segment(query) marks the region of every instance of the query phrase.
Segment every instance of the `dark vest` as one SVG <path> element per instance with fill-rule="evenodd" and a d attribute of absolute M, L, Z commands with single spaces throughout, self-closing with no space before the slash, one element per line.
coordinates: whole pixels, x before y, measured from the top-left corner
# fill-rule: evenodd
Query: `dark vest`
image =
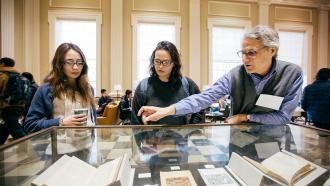
<path fill-rule="evenodd" d="M 255 105 L 259 96 L 256 94 L 256 90 L 252 79 L 245 70 L 244 66 L 242 65 L 231 70 L 231 93 L 230 97 L 231 101 L 231 110 L 230 115 L 242 114 L 263 113 L 274 111 L 273 109 L 257 106 Z M 273 60 L 273 65 L 275 65 L 275 72 L 265 85 L 260 94 L 265 94 L 278 96 L 283 97 L 287 95 L 294 82 L 302 73 L 300 67 L 294 64 L 278 60 Z"/>

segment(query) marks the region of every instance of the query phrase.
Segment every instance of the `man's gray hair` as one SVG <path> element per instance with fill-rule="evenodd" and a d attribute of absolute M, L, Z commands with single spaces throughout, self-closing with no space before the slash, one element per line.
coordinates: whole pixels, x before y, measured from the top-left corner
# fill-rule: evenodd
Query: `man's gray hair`
<path fill-rule="evenodd" d="M 248 39 L 247 38 L 251 39 L 255 39 L 260 41 L 264 46 L 277 48 L 278 50 L 279 46 L 279 36 L 277 32 L 275 30 L 268 26 L 261 25 L 257 25 L 257 26 L 248 31 L 244 36 L 244 39 Z"/>

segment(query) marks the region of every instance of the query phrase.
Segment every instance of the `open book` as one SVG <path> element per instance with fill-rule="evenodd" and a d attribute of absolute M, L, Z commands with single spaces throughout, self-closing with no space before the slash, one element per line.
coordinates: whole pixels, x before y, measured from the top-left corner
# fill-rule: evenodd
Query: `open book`
<path fill-rule="evenodd" d="M 237 154 L 233 152 L 229 161 L 229 165 L 225 167 L 240 181 L 241 184 L 246 185 L 261 185 L 268 180 L 263 178 L 267 177 L 270 182 L 272 180 L 282 185 L 306 185 L 324 173 L 327 170 L 321 167 L 298 156 L 286 151 L 279 151 L 271 156 L 260 163 L 247 157 L 242 157 Z"/>
<path fill-rule="evenodd" d="M 300 159 L 298 159 L 284 152 L 280 151 L 271 156 L 260 163 L 256 161 L 244 156 L 245 159 L 258 168 L 264 173 L 269 176 L 285 184 L 286 185 L 292 185 L 300 178 L 315 168 L 315 167 L 310 164 L 307 162 Z"/>
<path fill-rule="evenodd" d="M 31 185 L 36 186 L 52 186 L 79 185 L 83 186 L 112 185 L 132 185 L 132 179 L 134 175 L 134 170 L 130 167 L 128 155 L 126 154 L 118 158 L 109 162 L 105 163 L 97 168 L 96 168 L 81 160 L 75 157 L 71 157 L 64 155 L 39 176 L 32 181 Z"/>

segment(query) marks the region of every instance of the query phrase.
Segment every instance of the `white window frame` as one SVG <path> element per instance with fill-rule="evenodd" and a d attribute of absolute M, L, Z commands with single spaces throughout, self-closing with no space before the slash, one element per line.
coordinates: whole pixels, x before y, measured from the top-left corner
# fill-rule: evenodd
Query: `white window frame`
<path fill-rule="evenodd" d="M 238 19 L 232 18 L 208 18 L 208 28 L 209 46 L 209 69 L 208 84 L 212 84 L 213 74 L 213 63 L 212 65 L 213 60 L 212 45 L 213 45 L 212 40 L 212 31 L 214 27 L 235 27 L 244 28 L 246 31 L 251 28 L 252 24 L 253 23 L 249 20 Z"/>
<path fill-rule="evenodd" d="M 307 71 L 307 84 L 311 82 L 313 78 L 312 75 L 312 48 L 313 44 L 312 40 L 313 34 L 313 26 L 311 25 L 307 25 L 302 23 L 282 22 L 278 22 L 274 24 L 274 27 L 277 32 L 282 31 L 291 31 L 302 32 L 307 33 L 304 35 L 304 39 L 303 50 L 306 51 L 307 49 L 307 52 L 304 52 L 302 58 L 304 60 L 302 63 L 302 67 L 303 69 L 305 64 L 306 65 Z"/>
<path fill-rule="evenodd" d="M 137 67 L 137 61 L 138 63 L 137 54 L 137 28 L 139 23 L 146 23 L 167 24 L 174 24 L 175 28 L 175 43 L 174 43 L 178 50 L 179 52 L 180 50 L 180 38 L 181 22 L 181 18 L 178 16 L 164 16 L 150 15 L 132 14 L 131 20 L 132 32 L 132 84 L 132 90 L 134 90 L 135 89 L 137 85 L 135 81 L 136 81 L 138 76 Z"/>
<path fill-rule="evenodd" d="M 69 10 L 58 10 L 54 11 L 50 10 L 49 12 L 48 10 L 49 33 L 49 65 L 51 68 L 51 60 L 53 57 L 56 50 L 55 41 L 55 24 L 57 20 L 76 20 L 87 21 L 85 20 L 92 21 L 96 21 L 96 85 L 97 89 L 95 91 L 96 93 L 100 92 L 101 88 L 101 31 L 102 17 L 102 13 L 96 12 L 85 12 Z"/>

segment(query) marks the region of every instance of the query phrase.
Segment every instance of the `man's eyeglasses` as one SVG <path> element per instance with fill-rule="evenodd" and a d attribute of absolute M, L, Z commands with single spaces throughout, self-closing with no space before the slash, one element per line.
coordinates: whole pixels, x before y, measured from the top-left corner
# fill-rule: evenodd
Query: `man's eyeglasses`
<path fill-rule="evenodd" d="M 64 61 L 65 64 L 71 66 L 73 68 L 75 64 L 78 68 L 82 69 L 80 68 L 84 68 L 82 67 L 86 64 L 82 61 L 75 61 L 77 62 L 71 61 Z"/>
<path fill-rule="evenodd" d="M 173 62 L 170 60 L 162 60 L 164 61 L 157 59 L 154 60 L 154 65 L 160 66 L 161 65 L 165 66 L 164 67 L 168 66 Z"/>
<path fill-rule="evenodd" d="M 256 57 L 257 53 L 261 50 L 265 48 L 267 48 L 267 46 L 263 46 L 263 47 L 257 50 L 251 50 L 245 51 L 241 50 L 237 52 L 237 55 L 242 58 L 244 55 L 247 57 L 253 58 Z"/>

